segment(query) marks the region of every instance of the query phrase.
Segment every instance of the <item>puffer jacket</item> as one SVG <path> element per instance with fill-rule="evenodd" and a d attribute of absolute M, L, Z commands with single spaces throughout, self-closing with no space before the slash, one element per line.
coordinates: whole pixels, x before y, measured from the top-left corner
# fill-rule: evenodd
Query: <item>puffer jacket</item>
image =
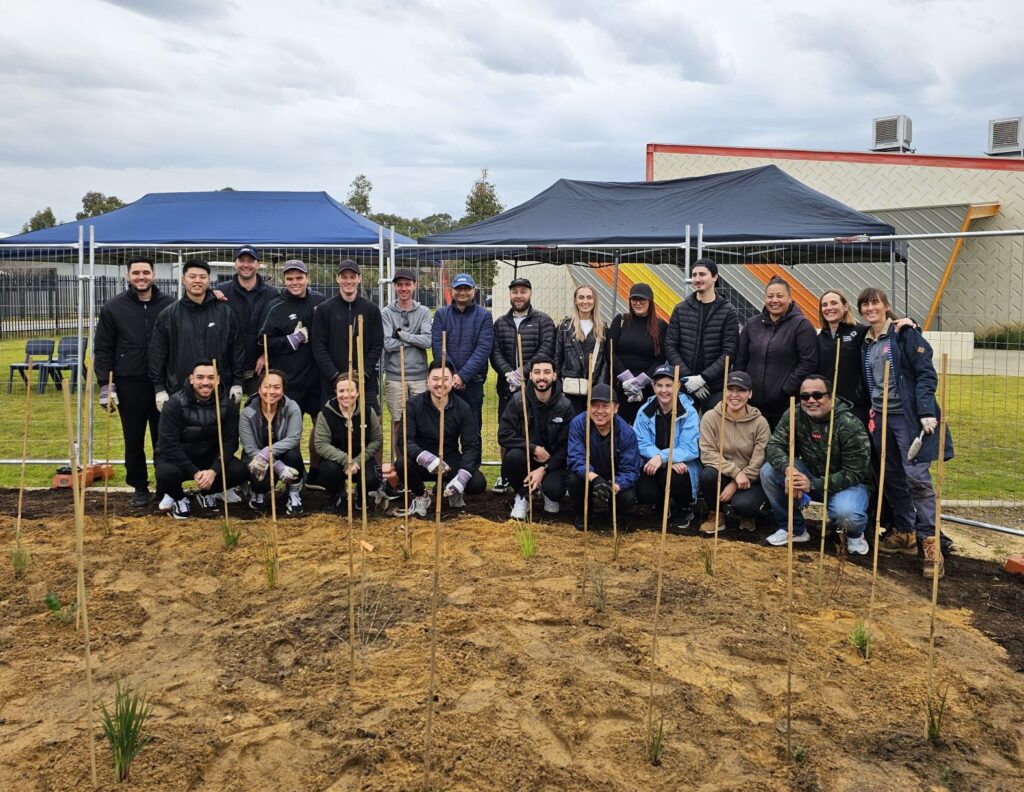
<path fill-rule="evenodd" d="M 487 376 L 487 367 L 493 344 L 494 327 L 490 312 L 473 302 L 464 310 L 459 310 L 454 304 L 437 309 L 431 329 L 431 344 L 433 360 L 441 361 L 443 352 L 446 360 L 451 362 L 463 382 L 484 382 Z"/>
<path fill-rule="evenodd" d="M 869 327 L 862 324 L 839 324 L 834 335 L 827 323 L 818 333 L 819 373 L 832 378 L 835 372 L 836 344 L 840 344 L 838 376 L 836 380 L 836 394 L 850 402 L 856 413 L 865 415 L 870 405 L 870 397 L 865 384 L 863 368 L 863 344 Z"/>
<path fill-rule="evenodd" d="M 597 345 L 593 331 L 587 335 L 582 344 L 576 337 L 571 316 L 567 316 L 560 323 L 556 329 L 554 358 L 556 371 L 560 379 L 571 378 L 587 378 L 587 364 L 588 356 L 593 354 L 595 358 L 592 382 L 597 383 L 607 381 L 607 371 L 604 344 Z"/>
<path fill-rule="evenodd" d="M 177 465 L 187 476 L 192 477 L 200 470 L 211 469 L 220 474 L 220 452 L 218 436 L 216 401 L 213 395 L 205 402 L 199 400 L 189 384 L 172 394 L 165 404 L 160 416 L 157 446 L 155 453 L 156 459 Z M 222 392 L 220 396 L 221 428 L 225 458 L 233 457 L 239 446 L 239 413 L 235 405 Z"/>
<path fill-rule="evenodd" d="M 328 401 L 319 413 L 314 429 L 314 445 L 321 458 L 330 460 L 346 468 L 349 462 L 348 447 L 348 432 L 349 420 L 344 415 L 339 406 L 336 398 Z M 379 417 L 374 409 L 370 405 L 367 412 L 368 418 L 365 424 L 367 440 L 365 454 L 362 449 L 361 434 L 360 413 L 357 405 L 351 419 L 352 429 L 352 458 L 362 467 L 366 460 L 373 460 L 383 447 L 383 431 Z"/>
<path fill-rule="evenodd" d="M 249 291 L 240 285 L 237 274 L 228 280 L 216 284 L 212 288 L 221 292 L 225 296 L 227 304 L 236 317 L 244 343 L 244 357 L 243 368 L 246 373 L 254 370 L 256 360 L 263 352 L 260 331 L 271 303 L 278 298 L 278 291 L 264 280 L 262 276 L 257 274 L 255 286 Z"/>
<path fill-rule="evenodd" d="M 729 356 L 731 364 L 735 365 L 739 333 L 739 323 L 737 311 L 731 302 L 722 295 L 716 294 L 716 299 L 707 306 L 704 324 L 700 324 L 701 308 L 696 293 L 691 293 L 675 307 L 671 316 L 665 340 L 665 356 L 670 366 L 680 366 L 680 377 L 699 375 L 703 378 L 711 392 L 722 391 L 725 357 Z M 703 350 L 703 369 L 697 370 L 698 350 Z"/>
<path fill-rule="evenodd" d="M 222 389 L 226 392 L 234 385 L 242 385 L 243 377 L 244 340 L 235 315 L 226 303 L 217 300 L 212 291 L 208 290 L 202 303 L 195 303 L 186 296 L 164 309 L 157 318 L 150 341 L 149 360 L 149 376 L 157 392 L 173 393 L 185 386 L 196 361 L 205 359 L 216 360 Z"/>
<path fill-rule="evenodd" d="M 599 444 L 609 445 L 609 436 L 601 436 L 585 412 L 574 417 L 570 425 L 567 460 L 568 469 L 582 478 L 589 472 L 593 471 L 606 478 L 610 476 L 610 470 L 603 470 L 600 465 L 595 465 L 598 455 L 595 451 Z M 615 461 L 615 482 L 624 490 L 635 486 L 640 474 L 642 463 L 640 457 L 635 433 L 628 423 L 616 414 L 613 419 L 614 423 Z M 586 465 L 586 434 L 589 428 L 590 433 L 591 455 L 589 470 Z"/>
<path fill-rule="evenodd" d="M 829 480 L 829 493 L 836 493 L 858 484 L 870 485 L 871 480 L 871 453 L 870 440 L 863 424 L 852 414 L 850 403 L 838 398 L 834 408 L 835 412 Z M 811 491 L 815 495 L 822 493 L 828 449 L 829 415 L 820 420 L 813 420 L 797 405 L 796 410 L 795 439 L 795 455 L 806 464 L 810 472 Z M 790 413 L 787 409 L 766 446 L 765 459 L 777 472 L 784 473 L 788 465 Z"/>
<path fill-rule="evenodd" d="M 680 391 L 675 426 L 675 437 L 671 463 L 687 463 L 690 470 L 690 479 L 693 491 L 693 497 L 696 498 L 701 464 L 698 444 L 700 423 L 696 410 L 690 397 Z M 642 463 L 656 455 L 661 457 L 663 463 L 670 464 L 668 448 L 660 448 L 657 443 L 656 418 L 660 408 L 656 396 L 652 396 L 644 402 L 636 416 L 633 426 Z"/>
<path fill-rule="evenodd" d="M 162 293 L 154 284 L 150 301 L 141 302 L 133 288 L 108 300 L 100 312 L 94 342 L 94 370 L 96 381 L 101 385 L 108 384 L 110 371 L 114 372 L 114 382 L 127 379 L 149 379 L 148 359 L 150 342 L 158 315 L 176 300 L 172 296 Z"/>
<path fill-rule="evenodd" d="M 269 435 L 266 421 L 261 412 L 259 394 L 251 394 L 242 410 L 239 426 L 239 436 L 243 450 L 243 459 L 247 461 L 256 455 L 269 444 Z M 272 423 L 273 441 L 273 451 L 276 457 L 291 449 L 299 447 L 302 433 L 302 413 L 297 403 L 285 396 L 279 404 Z"/>
<path fill-rule="evenodd" d="M 745 415 L 735 418 L 726 411 L 725 436 L 721 458 L 719 454 L 720 429 L 722 424 L 722 412 L 725 406 L 723 401 L 702 416 L 700 426 L 700 451 L 703 464 L 721 471 L 724 476 L 735 478 L 738 473 L 743 472 L 751 482 L 758 480 L 764 459 L 766 447 L 771 436 L 771 431 L 766 420 L 757 408 L 748 404 Z"/>
<path fill-rule="evenodd" d="M 495 320 L 493 342 L 491 354 L 491 363 L 498 375 L 496 384 L 499 391 L 506 388 L 505 374 L 519 367 L 517 335 L 522 339 L 522 368 L 527 369 L 534 355 L 543 354 L 554 357 L 555 345 L 555 327 L 552 319 L 546 314 L 531 307 L 517 329 L 514 321 L 512 309 Z"/>
<path fill-rule="evenodd" d="M 528 384 L 526 388 L 527 400 L 527 410 L 531 456 L 536 446 L 541 445 L 551 456 L 546 464 L 549 471 L 565 469 L 566 461 L 569 426 L 576 412 L 567 398 L 562 393 L 557 380 L 553 385 L 549 400 L 543 404 L 536 397 L 536 391 Z M 524 448 L 522 393 L 517 390 L 512 396 L 499 421 L 498 438 L 499 446 L 506 450 Z"/>
<path fill-rule="evenodd" d="M 262 335 L 266 335 L 270 366 L 285 373 L 287 393 L 310 389 L 318 389 L 320 384 L 320 371 L 313 356 L 312 343 L 313 322 L 316 309 L 326 300 L 322 295 L 308 289 L 305 297 L 295 297 L 285 290 L 270 305 L 259 333 L 262 345 Z M 310 340 L 294 349 L 286 337 L 294 332 L 299 322 L 310 332 Z"/>

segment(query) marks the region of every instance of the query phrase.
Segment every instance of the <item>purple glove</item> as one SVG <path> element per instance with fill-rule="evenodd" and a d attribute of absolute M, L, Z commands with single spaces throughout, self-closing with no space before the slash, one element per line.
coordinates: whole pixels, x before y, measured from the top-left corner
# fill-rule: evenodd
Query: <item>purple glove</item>
<path fill-rule="evenodd" d="M 301 321 L 299 321 L 294 331 L 286 336 L 287 339 L 293 350 L 297 350 L 300 346 L 308 341 L 308 329 L 303 326 Z"/>
<path fill-rule="evenodd" d="M 632 380 L 634 376 L 631 371 L 627 370 L 617 375 L 618 381 L 624 385 L 627 381 Z"/>
<path fill-rule="evenodd" d="M 428 472 L 432 474 L 436 472 L 441 462 L 437 456 L 427 451 L 421 451 L 416 458 L 416 462 L 427 469 Z M 444 473 L 448 472 L 451 468 L 444 462 Z"/>
<path fill-rule="evenodd" d="M 624 382 L 623 383 L 623 390 L 640 392 L 652 382 L 646 373 L 642 373 Z"/>
<path fill-rule="evenodd" d="M 101 385 L 99 393 L 99 405 L 105 409 L 108 409 L 108 405 L 111 405 L 111 409 L 116 409 L 120 405 L 114 384 L 108 385 Z"/>
<path fill-rule="evenodd" d="M 248 466 L 251 475 L 257 480 L 263 480 L 267 473 L 269 466 L 270 451 L 269 447 L 265 447 L 253 457 Z"/>
<path fill-rule="evenodd" d="M 464 469 L 460 469 L 451 480 L 446 487 L 443 494 L 449 496 L 456 494 L 463 494 L 472 476 L 470 472 Z"/>
<path fill-rule="evenodd" d="M 274 467 L 274 472 L 276 479 L 286 484 L 292 483 L 298 480 L 300 474 L 298 470 L 286 465 L 280 460 L 275 460 Z"/>

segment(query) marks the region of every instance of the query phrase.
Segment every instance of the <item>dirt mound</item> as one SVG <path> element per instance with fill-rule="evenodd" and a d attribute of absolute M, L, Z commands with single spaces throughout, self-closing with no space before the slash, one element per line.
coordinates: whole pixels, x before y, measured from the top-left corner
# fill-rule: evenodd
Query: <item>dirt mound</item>
<path fill-rule="evenodd" d="M 938 685 L 949 690 L 942 742 L 935 747 L 924 738 L 929 589 L 911 572 L 880 577 L 870 663 L 849 644 L 849 634 L 866 609 L 870 575 L 860 564 L 845 564 L 837 591 L 821 609 L 816 603 L 816 554 L 800 551 L 795 571 L 793 742 L 799 762 L 784 757 L 786 697 L 785 552 L 741 542 L 720 542 L 715 577 L 705 575 L 701 538 L 668 536 L 656 675 L 656 722 L 664 718 L 664 763 L 655 768 L 644 757 L 658 535 L 643 530 L 623 537 L 617 561 L 608 535 L 592 535 L 585 598 L 581 535 L 564 523 L 541 526 L 538 555 L 527 562 L 518 553 L 511 524 L 460 516 L 443 524 L 432 786 L 439 789 L 590 790 L 679 789 L 1019 789 L 1024 782 L 1024 679 L 1007 663 L 1007 651 L 974 627 L 965 595 L 949 596 L 962 584 L 953 558 L 938 622 Z M 90 517 L 86 563 L 97 697 L 109 703 L 116 674 L 149 693 L 155 713 L 149 729 L 156 739 L 140 754 L 127 788 L 143 790 L 389 790 L 422 788 L 429 645 L 432 524 L 418 522 L 412 556 L 404 559 L 398 520 L 371 520 L 367 538 L 375 550 L 356 558 L 356 670 L 350 686 L 347 527 L 341 519 L 318 516 L 280 522 L 280 588 L 267 590 L 261 558 L 260 522 L 245 522 L 241 546 L 224 550 L 215 519 L 181 522 L 155 517 L 116 519 L 107 538 Z M 0 770 L 4 789 L 59 790 L 89 786 L 81 634 L 52 618 L 42 604 L 47 591 L 72 599 L 75 577 L 71 520 L 42 517 L 39 508 L 24 527 L 32 565 L 20 580 L 6 563 L 0 573 Z M 112 790 L 110 755 L 96 728 L 101 781 Z M 836 578 L 837 560 L 826 562 L 828 590 Z M 2 520 L 4 541 L 11 542 L 12 520 Z"/>

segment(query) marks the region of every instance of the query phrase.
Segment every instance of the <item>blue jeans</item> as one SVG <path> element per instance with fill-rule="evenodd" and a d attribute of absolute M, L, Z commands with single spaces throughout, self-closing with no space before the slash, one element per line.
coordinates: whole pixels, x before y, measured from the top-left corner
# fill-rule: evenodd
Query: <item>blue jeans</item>
<path fill-rule="evenodd" d="M 908 449 L 920 430 L 919 426 L 912 426 L 903 414 L 888 414 L 887 419 L 887 440 L 884 494 L 892 510 L 893 523 L 896 531 L 910 533 L 915 532 L 919 538 L 933 537 L 935 532 L 936 508 L 936 498 L 931 479 L 929 462 L 914 462 L 906 460 Z M 880 454 L 881 440 L 881 415 L 875 415 L 871 437 L 876 450 Z"/>
<path fill-rule="evenodd" d="M 867 511 L 869 496 L 868 488 L 861 483 L 837 492 L 829 491 L 828 506 L 829 524 L 838 531 L 845 530 L 848 538 L 855 538 L 863 535 L 867 526 Z M 785 491 L 786 476 L 773 468 L 769 463 L 765 463 L 760 470 L 760 481 L 771 506 L 776 525 L 780 528 L 786 528 L 788 519 L 787 508 L 788 495 Z M 807 530 L 802 512 L 798 505 L 794 503 L 794 535 L 801 535 Z M 795 459 L 795 466 L 800 473 L 810 476 L 809 470 L 803 460 Z M 820 500 L 822 496 L 822 492 L 812 492 L 811 497 Z"/>

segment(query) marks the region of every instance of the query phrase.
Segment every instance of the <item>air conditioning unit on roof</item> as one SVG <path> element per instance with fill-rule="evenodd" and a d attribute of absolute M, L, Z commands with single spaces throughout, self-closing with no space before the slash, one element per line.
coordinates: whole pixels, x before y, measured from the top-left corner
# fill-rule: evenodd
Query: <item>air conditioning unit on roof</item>
<path fill-rule="evenodd" d="M 871 150 L 881 152 L 904 152 L 911 151 L 912 131 L 912 123 L 910 118 L 904 115 L 891 116 L 873 119 L 873 142 Z"/>
<path fill-rule="evenodd" d="M 1005 156 L 1024 157 L 1024 117 L 989 120 L 987 156 Z"/>

